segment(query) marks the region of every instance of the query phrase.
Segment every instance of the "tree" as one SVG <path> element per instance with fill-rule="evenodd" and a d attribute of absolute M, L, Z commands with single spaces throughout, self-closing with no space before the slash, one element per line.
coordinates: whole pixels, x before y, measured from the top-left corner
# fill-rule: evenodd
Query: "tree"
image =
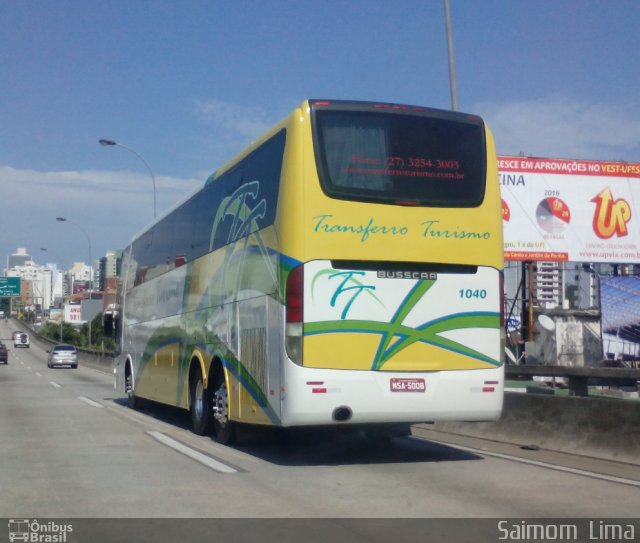
<path fill-rule="evenodd" d="M 57 342 L 73 344 L 77 347 L 86 348 L 90 345 L 92 349 L 111 353 L 114 349 L 114 338 L 104 335 L 103 322 L 103 314 L 99 313 L 91 322 L 91 343 L 88 338 L 89 328 L 87 323 L 83 324 L 80 328 L 75 328 L 69 323 L 58 323 L 50 322 L 44 325 L 40 332 L 41 335 Z"/>
<path fill-rule="evenodd" d="M 114 342 L 113 338 L 104 335 L 103 318 L 103 313 L 99 313 L 91 322 L 91 342 L 88 341 L 89 327 L 86 323 L 81 326 L 80 333 L 84 341 L 83 347 L 84 346 L 88 348 L 89 344 L 93 350 L 99 350 L 109 352 L 113 351 L 114 347 Z"/>
<path fill-rule="evenodd" d="M 78 330 L 68 323 L 60 323 L 48 322 L 41 328 L 40 333 L 43 336 L 57 342 L 72 344 L 79 347 L 84 345 L 83 338 Z"/>

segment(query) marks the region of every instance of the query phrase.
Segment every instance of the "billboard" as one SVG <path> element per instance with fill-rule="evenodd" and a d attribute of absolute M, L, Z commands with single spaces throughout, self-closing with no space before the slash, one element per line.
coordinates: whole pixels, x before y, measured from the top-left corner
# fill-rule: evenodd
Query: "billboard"
<path fill-rule="evenodd" d="M 81 306 L 78 304 L 65 304 L 64 309 L 64 322 L 74 324 L 79 324 L 83 323 L 82 316 Z"/>
<path fill-rule="evenodd" d="M 498 160 L 501 188 L 504 235 L 505 259 L 516 261 L 531 260 L 618 263 L 640 263 L 640 208 L 640 163 L 634 163 L 500 156 Z"/>

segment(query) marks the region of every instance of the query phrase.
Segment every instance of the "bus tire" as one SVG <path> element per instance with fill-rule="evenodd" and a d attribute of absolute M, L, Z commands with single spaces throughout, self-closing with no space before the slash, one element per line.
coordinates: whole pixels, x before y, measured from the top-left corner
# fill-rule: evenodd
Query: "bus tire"
<path fill-rule="evenodd" d="M 217 442 L 226 445 L 230 445 L 236 441 L 236 423 L 229 418 L 229 395 L 224 373 L 220 366 L 214 374 L 211 384 L 213 406 L 212 404 L 213 424 L 214 437 Z"/>
<path fill-rule="evenodd" d="M 204 379 L 199 369 L 192 373 L 190 381 L 190 408 L 193 432 L 198 435 L 209 435 L 212 430 L 212 426 L 213 410 L 211 388 L 204 388 Z"/>
<path fill-rule="evenodd" d="M 128 366 L 125 375 L 125 392 L 127 395 L 127 404 L 129 408 L 134 409 L 140 409 L 143 405 L 143 400 L 135 395 L 133 376 L 130 366 Z"/>

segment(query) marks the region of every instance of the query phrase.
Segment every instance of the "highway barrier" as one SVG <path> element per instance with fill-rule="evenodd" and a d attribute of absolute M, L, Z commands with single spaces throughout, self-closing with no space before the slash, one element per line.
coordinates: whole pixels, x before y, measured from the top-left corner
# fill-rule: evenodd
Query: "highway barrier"
<path fill-rule="evenodd" d="M 564 397 L 534 394 L 526 394 L 506 392 L 502 419 L 495 422 L 442 422 L 428 427 L 444 432 L 477 437 L 529 447 L 534 447 L 573 454 L 640 465 L 640 401 L 581 397 L 573 396 Z"/>
<path fill-rule="evenodd" d="M 589 396 L 589 386 L 597 385 L 606 386 L 619 386 L 637 390 L 640 379 L 640 369 L 635 368 L 621 367 L 590 366 L 586 367 L 567 366 L 522 365 L 506 365 L 505 370 L 506 379 L 530 379 L 534 377 L 556 378 L 565 379 L 571 395 L 584 396 Z M 603 364 L 612 362 L 606 359 Z"/>
<path fill-rule="evenodd" d="M 107 353 L 103 352 L 78 349 L 79 364 L 107 373 L 113 374 L 114 357 L 112 353 Z"/>

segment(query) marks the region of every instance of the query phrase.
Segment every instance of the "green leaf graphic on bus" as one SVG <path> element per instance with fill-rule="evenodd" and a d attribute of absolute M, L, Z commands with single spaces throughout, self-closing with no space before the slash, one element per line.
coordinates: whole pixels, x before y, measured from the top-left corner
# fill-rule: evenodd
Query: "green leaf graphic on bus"
<path fill-rule="evenodd" d="M 477 359 L 495 366 L 500 366 L 501 362 L 465 345 L 441 335 L 446 332 L 470 328 L 498 329 L 499 325 L 499 314 L 492 312 L 473 312 L 453 314 L 426 322 L 416 328 L 402 324 L 410 313 L 436 281 L 430 280 L 422 280 L 417 282 L 411 291 L 404 299 L 389 322 L 365 320 L 346 320 L 313 322 L 305 324 L 305 335 L 347 332 L 348 333 L 356 332 L 381 335 L 380 341 L 372 363 L 372 370 L 379 370 L 391 359 L 399 353 L 417 342 L 421 342 Z"/>
<path fill-rule="evenodd" d="M 312 299 L 314 298 L 315 286 L 318 279 L 327 275 L 329 280 L 338 278 L 339 282 L 335 289 L 330 302 L 331 307 L 336 307 L 339 297 L 346 293 L 347 301 L 341 314 L 341 319 L 346 319 L 349 311 L 355 300 L 363 293 L 375 299 L 378 303 L 384 307 L 384 303 L 372 292 L 377 288 L 373 285 L 365 285 L 358 280 L 357 276 L 365 276 L 365 272 L 359 271 L 338 271 L 331 269 L 326 269 L 317 273 L 312 280 Z"/>
<path fill-rule="evenodd" d="M 264 218 L 266 214 L 267 203 L 265 198 L 260 199 L 252 208 L 247 202 L 248 197 L 255 201 L 259 194 L 260 184 L 257 180 L 242 185 L 230 196 L 223 199 L 221 204 L 218 208 L 213 224 L 210 238 L 209 251 L 217 245 L 215 241 L 219 235 L 226 236 L 222 245 L 236 241 L 260 229 L 257 220 Z M 228 217 L 232 218 L 230 224 L 224 220 Z M 220 225 L 224 226 L 219 232 Z"/>
<path fill-rule="evenodd" d="M 229 196 L 223 199 L 217 210 L 212 227 L 209 244 L 211 250 L 222 246 L 225 254 L 223 267 L 218 271 L 218 278 L 222 285 L 228 285 L 230 295 L 235 296 L 241 288 L 244 278 L 253 271 L 263 270 L 270 279 L 270 284 L 278 285 L 277 267 L 271 260 L 269 248 L 261 236 L 261 220 L 267 216 L 267 198 L 260 198 L 260 181 L 254 180 L 239 187 Z M 256 256 L 260 257 L 259 262 L 255 261 Z"/>

